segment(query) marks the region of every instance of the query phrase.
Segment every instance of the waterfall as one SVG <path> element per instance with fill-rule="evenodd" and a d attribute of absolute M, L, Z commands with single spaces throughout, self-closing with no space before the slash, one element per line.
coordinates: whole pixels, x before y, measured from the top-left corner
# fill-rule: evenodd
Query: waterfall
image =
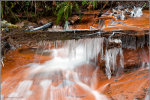
<path fill-rule="evenodd" d="M 72 40 L 68 40 L 60 42 L 61 41 L 56 41 L 52 43 L 48 42 L 40 42 L 39 45 L 40 46 L 44 45 L 44 47 L 47 46 L 51 46 L 48 48 L 51 48 L 52 45 L 54 45 L 54 48 L 52 49 L 48 49 L 51 51 L 48 52 L 52 52 L 53 59 L 49 61 L 47 61 L 43 64 L 40 64 L 36 63 L 30 64 L 30 69 L 31 67 L 30 73 L 32 77 L 33 78 L 39 76 L 36 74 L 41 73 L 52 73 L 57 71 L 61 71 L 63 76 L 63 81 L 56 86 L 54 86 L 50 83 L 52 82 L 47 80 L 41 82 L 41 85 L 44 92 L 42 98 L 45 98 L 47 89 L 46 90 L 46 86 L 48 86 L 51 84 L 50 88 L 49 93 L 51 100 L 59 100 L 61 97 L 61 99 L 72 100 L 80 100 L 80 97 L 85 96 L 83 95 L 75 96 L 77 95 L 75 91 L 76 85 L 80 87 L 81 87 L 89 92 L 94 96 L 96 100 L 100 100 L 102 99 L 104 100 L 108 98 L 106 97 L 97 91 L 96 91 L 94 87 L 94 83 L 95 83 L 97 78 L 96 77 L 95 72 L 97 69 L 96 66 L 98 54 L 101 53 L 102 56 L 103 54 L 103 50 L 104 38 L 86 38 L 88 39 Z M 92 72 L 94 74 L 90 74 L 88 66 L 93 66 L 95 70 L 95 71 Z M 51 74 L 42 74 L 42 77 L 49 77 L 47 76 Z M 83 70 L 84 71 L 84 75 L 80 75 L 83 74 Z M 83 65 L 83 66 L 84 67 L 79 67 Z M 95 79 L 92 78 L 95 77 Z M 60 80 L 60 78 L 57 79 Z M 83 64 L 88 64 L 86 65 Z M 93 79 L 93 83 L 92 81 Z"/>
<path fill-rule="evenodd" d="M 37 53 L 42 50 L 39 48 L 43 48 L 41 54 L 49 54 L 46 56 L 50 56 L 53 58 L 41 64 L 37 61 L 35 61 L 35 63 L 28 64 L 28 70 L 26 70 L 28 74 L 28 78 L 32 80 L 36 80 L 40 83 L 36 85 L 38 85 L 42 91 L 41 95 L 41 99 L 45 99 L 49 98 L 51 100 L 80 100 L 86 96 L 87 96 L 87 93 L 80 94 L 78 88 L 81 88 L 86 91 L 91 95 L 93 96 L 95 100 L 107 100 L 107 97 L 96 90 L 97 84 L 97 73 L 99 66 L 97 66 L 98 60 L 98 58 L 99 54 L 101 59 L 105 60 L 106 64 L 106 74 L 109 79 L 111 78 L 112 72 L 110 71 L 114 71 L 119 67 L 123 68 L 123 53 L 122 48 L 114 48 L 108 49 L 106 44 L 106 48 L 104 52 L 104 50 L 105 38 L 99 37 L 101 38 L 90 38 L 75 40 L 71 40 L 59 41 L 59 40 L 51 42 L 47 41 L 43 41 L 38 43 L 38 45 L 39 49 L 37 49 Z M 109 42 L 112 42 L 121 43 L 121 40 L 111 39 L 112 37 L 115 33 L 113 33 L 109 38 Z M 20 92 L 15 92 L 9 95 L 20 95 L 21 91 L 25 91 L 25 95 L 27 92 L 27 90 L 22 90 L 24 89 L 20 88 Z M 118 66 L 117 62 L 117 58 L 118 54 L 120 57 L 120 66 Z M 26 87 L 29 91 L 30 87 L 30 86 Z M 30 85 L 33 83 L 29 81 Z M 34 92 L 33 90 L 30 95 L 32 96 L 32 92 Z M 19 91 L 17 87 L 17 91 Z M 25 96 L 28 97 L 29 95 Z"/>
<path fill-rule="evenodd" d="M 113 49 L 106 50 L 105 58 L 106 64 L 105 62 L 106 69 L 105 67 L 106 71 L 106 74 L 109 79 L 111 78 L 111 73 L 112 75 L 111 69 L 111 67 L 113 71 L 115 71 L 117 67 L 117 62 L 116 64 L 117 60 L 117 55 L 120 55 L 121 59 L 120 57 L 120 67 L 124 68 L 123 67 L 124 63 L 123 65 L 123 55 L 122 48 L 111 48 Z"/>
<path fill-rule="evenodd" d="M 51 51 L 54 58 L 52 60 L 48 61 L 43 64 L 32 64 L 31 66 L 32 70 L 31 73 L 35 73 L 39 71 L 45 71 L 66 70 L 70 70 L 75 68 L 84 64 L 96 64 L 97 62 L 98 55 L 99 53 L 101 55 L 101 59 L 105 60 L 106 72 L 106 74 L 110 80 L 111 76 L 111 73 L 112 75 L 111 68 L 113 72 L 114 71 L 117 69 L 117 66 L 123 68 L 123 54 L 122 47 L 116 48 L 106 49 L 104 55 L 103 52 L 104 38 L 87 38 L 89 39 L 71 40 L 67 40 L 62 42 L 58 41 L 53 42 L 52 44 L 54 44 L 55 48 L 50 50 Z M 109 42 L 114 42 L 120 44 L 121 42 L 121 40 L 113 39 L 110 38 L 116 33 L 113 33 L 109 38 Z M 117 56 L 120 56 L 120 66 L 117 65 Z M 63 48 L 59 48 L 59 45 L 62 45 Z M 44 42 L 44 46 L 49 43 Z M 39 44 L 42 45 L 42 43 Z M 51 46 L 50 43 L 49 45 Z M 58 44 L 58 49 L 57 47 Z M 61 54 L 62 56 L 59 55 Z M 57 63 L 58 62 L 60 63 Z M 58 67 L 55 67 L 56 66 Z"/>
<path fill-rule="evenodd" d="M 105 71 L 108 78 L 109 80 L 111 78 L 112 72 L 113 71 L 116 75 L 115 71 L 116 73 L 117 69 L 122 68 L 124 68 L 124 59 L 122 47 L 122 41 L 119 39 L 113 39 L 113 36 L 117 33 L 113 32 L 109 37 L 107 41 L 108 41 L 107 44 L 105 52 L 105 59 L 104 57 L 105 61 Z M 111 44 L 116 43 L 114 44 L 118 44 L 118 48 L 117 46 L 112 48 L 108 48 L 109 46 L 109 42 Z M 120 56 L 120 63 L 121 64 L 117 65 L 117 57 Z"/>
<path fill-rule="evenodd" d="M 99 53 L 100 52 L 103 56 L 103 44 L 104 38 L 94 38 L 92 39 L 88 39 L 72 40 L 68 40 L 61 43 L 58 41 L 56 41 L 53 43 L 56 48 L 50 50 L 51 53 L 52 51 L 53 59 L 49 61 L 48 61 L 43 64 L 32 64 L 31 69 L 32 67 L 32 73 L 33 71 L 44 70 L 56 70 L 60 69 L 63 70 L 72 69 L 83 64 L 90 63 L 91 63 L 91 59 L 94 59 L 95 62 L 97 62 L 97 57 Z M 57 48 L 57 45 L 63 45 L 62 48 Z M 44 46 L 48 46 L 48 44 L 47 42 L 43 42 L 44 44 Z M 40 45 L 42 44 L 40 41 Z M 61 54 L 62 56 L 59 55 Z M 60 63 L 57 63 L 58 62 Z M 47 67 L 48 66 L 50 67 Z M 58 67 L 55 67 L 56 66 Z"/>

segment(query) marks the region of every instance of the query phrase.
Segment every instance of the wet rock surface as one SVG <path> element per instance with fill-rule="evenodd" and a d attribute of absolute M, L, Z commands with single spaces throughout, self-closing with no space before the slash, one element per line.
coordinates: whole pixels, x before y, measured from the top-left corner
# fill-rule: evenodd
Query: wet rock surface
<path fill-rule="evenodd" d="M 129 72 L 133 70 L 137 70 L 136 69 L 141 67 L 143 64 L 148 67 L 147 63 L 149 62 L 149 51 L 148 46 L 146 46 L 142 48 L 138 48 L 134 50 L 135 49 L 126 49 L 128 48 L 124 49 L 123 50 L 124 64 L 124 71 L 126 72 L 130 71 Z M 102 67 L 106 68 L 104 67 L 105 65 L 105 61 L 103 60 L 99 57 L 98 56 L 99 61 L 98 59 L 99 66 L 103 69 Z M 121 57 L 117 56 L 117 61 L 119 66 L 119 62 L 120 58 Z"/>
<path fill-rule="evenodd" d="M 118 27 L 116 23 L 113 28 L 109 26 L 112 18 L 108 18 L 104 21 L 105 27 L 99 33 L 99 30 L 79 30 L 75 32 L 74 31 L 52 32 L 40 32 L 42 31 L 34 32 L 24 32 L 23 30 L 19 30 L 12 32 L 13 33 L 2 37 L 2 39 L 7 40 L 9 44 L 13 45 L 19 49 L 13 50 L 5 54 L 5 58 L 3 59 L 4 65 L 2 68 L 2 93 L 4 98 L 10 97 L 8 95 L 15 92 L 19 93 L 17 87 L 23 84 L 22 86 L 25 87 L 24 91 L 29 93 L 31 96 L 28 99 L 30 100 L 42 98 L 49 99 L 50 95 L 49 94 L 53 95 L 55 99 L 74 99 L 91 100 L 95 100 L 95 96 L 89 90 L 90 85 L 94 91 L 95 90 L 102 94 L 105 94 L 109 99 L 116 100 L 131 100 L 135 99 L 144 100 L 147 94 L 149 85 L 149 73 L 148 69 L 149 63 L 149 37 L 148 32 L 150 31 L 146 28 L 150 25 L 145 22 L 147 14 L 142 16 L 143 20 L 137 19 L 138 22 L 145 21 L 136 26 L 134 21 L 129 22 L 135 18 L 126 21 L 129 25 L 133 24 L 134 28 L 126 26 L 119 26 Z M 103 54 L 99 53 L 98 57 L 96 58 L 98 62 L 95 63 L 93 58 L 90 62 L 90 64 L 84 64 L 77 67 L 74 72 L 56 72 L 48 72 L 48 70 L 41 70 L 37 73 L 31 73 L 29 69 L 32 68 L 29 64 L 35 63 L 36 61 L 37 65 L 33 67 L 39 68 L 39 66 L 45 63 L 54 59 L 54 56 L 51 51 L 42 52 L 48 49 L 48 44 L 40 46 L 35 43 L 42 41 L 65 40 L 91 38 L 95 38 L 104 37 L 104 41 Z M 76 28 L 84 29 L 89 28 L 90 25 L 94 25 L 92 23 L 93 14 L 88 17 L 83 17 L 84 21 L 86 22 L 82 25 L 77 25 Z M 80 77 L 79 79 L 84 82 L 81 84 L 79 80 L 77 85 L 73 80 L 76 72 L 78 72 Z M 112 72 L 110 80 L 106 74 L 106 64 L 110 64 L 110 70 Z M 105 58 L 105 54 L 116 55 L 114 59 L 111 55 L 108 62 Z M 49 49 L 62 47 L 62 45 L 58 45 L 54 43 Z M 124 59 L 122 59 L 124 68 L 120 68 L 121 64 L 121 51 Z M 73 76 L 69 76 L 69 80 L 63 81 L 64 77 L 66 77 L 68 73 Z M 63 53 L 59 53 L 57 57 L 65 57 L 65 50 Z M 71 83 L 70 93 L 69 91 L 64 93 L 65 89 L 70 86 Z M 53 93 L 49 92 L 45 95 L 41 89 L 45 89 L 44 91 L 53 91 Z M 124 21 L 122 22 L 118 21 L 118 24 L 127 23 Z M 115 64 L 111 61 L 116 58 Z M 59 90 L 54 87 L 59 85 Z M 50 87 L 46 90 L 44 86 Z M 115 65 L 115 71 L 112 67 Z M 34 94 L 31 95 L 32 92 L 30 91 L 34 91 Z M 87 82 L 87 86 L 83 85 Z M 92 13 L 97 14 L 97 11 Z M 70 48 L 73 46 L 70 43 Z M 91 81 L 95 84 L 90 84 Z M 28 47 L 21 47 L 26 45 Z M 81 43 L 85 43 L 82 40 Z M 40 85 L 44 83 L 46 85 Z M 59 94 L 60 98 L 57 98 Z M 95 23 L 95 28 L 97 25 Z M 6 47 L 4 44 L 4 48 Z M 27 95 L 23 95 L 26 97 Z M 124 30 L 117 30 L 122 29 Z M 75 43 L 77 42 L 70 42 Z M 23 94 L 17 94 L 22 95 Z M 15 45 L 20 45 L 16 46 Z"/>
<path fill-rule="evenodd" d="M 148 56 L 148 48 L 144 48 L 144 52 L 141 52 L 143 48 L 141 48 L 137 50 L 125 50 L 124 55 L 125 72 L 120 75 L 114 76 L 109 80 L 108 79 L 105 73 L 102 69 L 101 67 L 97 67 L 97 69 L 96 74 L 94 71 L 96 67 L 95 67 L 91 65 L 84 65 L 80 66 L 75 69 L 76 72 L 80 72 L 80 79 L 85 81 L 86 83 L 86 79 L 84 76 L 88 77 L 94 80 L 94 75 L 92 78 L 93 73 L 97 76 L 96 79 L 94 86 L 96 90 L 103 94 L 107 95 L 107 97 L 111 99 L 120 100 L 120 98 L 125 100 L 136 99 L 134 98 L 140 99 L 144 99 L 147 93 L 148 89 L 149 77 L 148 79 L 149 72 L 146 63 L 143 68 L 140 62 L 139 67 L 137 64 L 139 55 L 140 55 L 140 58 L 142 62 L 147 62 L 147 60 L 145 56 L 141 54 L 145 52 Z M 29 77 L 23 77 L 29 74 L 25 72 L 28 70 L 28 67 L 23 66 L 36 61 L 35 58 L 41 58 L 37 61 L 35 62 L 40 62 L 41 64 L 50 59 L 53 57 L 40 55 L 33 52 L 29 52 L 23 53 L 18 50 L 14 51 L 12 51 L 7 54 L 5 60 L 4 58 L 4 62 L 5 66 L 2 69 L 2 84 L 3 88 L 2 89 L 2 93 L 6 95 L 3 96 L 5 97 L 13 91 L 15 91 L 15 88 L 22 78 L 24 78 L 28 80 L 33 78 L 31 76 Z M 72 80 L 71 76 L 70 79 L 69 83 L 63 83 L 63 77 L 65 77 L 65 73 L 56 72 L 54 73 L 49 73 L 44 72 L 40 73 L 36 74 L 38 75 L 34 75 L 33 82 L 34 80 L 31 90 L 33 91 L 37 90 L 34 93 L 38 94 L 42 94 L 40 89 L 36 90 L 38 88 L 41 88 L 39 87 L 40 81 L 38 80 L 46 79 L 48 73 L 50 77 L 49 77 L 52 81 L 53 86 L 58 86 L 62 84 L 71 84 L 74 88 L 72 94 L 68 93 L 67 94 L 68 97 L 76 98 L 80 98 L 81 99 L 86 100 L 90 98 L 91 100 L 95 100 L 95 99 L 88 91 L 73 83 L 72 85 Z M 36 98 L 40 98 L 41 96 L 32 95 L 30 98 L 32 99 L 36 97 Z M 56 93 L 60 94 L 57 91 L 59 90 L 55 90 L 55 94 Z M 27 50 L 26 48 L 22 49 L 23 50 Z M 62 87 L 58 88 L 62 90 Z M 127 65 L 132 65 L 128 67 Z M 74 94 L 75 90 L 77 92 Z M 141 53 L 138 55 L 137 53 Z M 102 66 L 103 64 L 99 65 Z M 20 62 L 17 61 L 22 61 Z M 13 87 L 11 88 L 8 87 Z M 64 97 L 59 97 L 62 98 Z"/>
<path fill-rule="evenodd" d="M 143 47 L 144 45 L 148 45 L 149 41 L 149 37 L 148 30 L 142 31 L 123 31 L 112 31 L 106 32 L 108 31 L 91 30 L 71 30 L 67 31 L 61 31 L 43 32 L 28 32 L 18 31 L 3 38 L 2 36 L 2 40 L 6 40 L 8 41 L 7 43 L 16 47 L 19 45 L 25 45 L 27 46 L 34 45 L 38 42 L 43 41 L 48 41 L 65 40 L 77 39 L 86 38 L 103 37 L 110 38 L 108 37 L 112 35 L 113 34 L 112 38 L 117 39 L 121 39 L 122 43 L 122 48 L 135 49 L 139 47 Z M 112 44 L 113 47 L 116 43 Z M 2 46 L 2 48 L 6 48 L 4 47 Z"/>

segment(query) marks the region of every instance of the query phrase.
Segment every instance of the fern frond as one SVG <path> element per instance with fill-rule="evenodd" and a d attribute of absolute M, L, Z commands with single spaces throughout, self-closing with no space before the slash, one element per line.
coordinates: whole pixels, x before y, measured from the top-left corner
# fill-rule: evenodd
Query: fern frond
<path fill-rule="evenodd" d="M 60 9 L 59 10 L 57 14 L 56 24 L 58 24 L 61 19 L 62 15 L 63 15 L 65 6 Z"/>

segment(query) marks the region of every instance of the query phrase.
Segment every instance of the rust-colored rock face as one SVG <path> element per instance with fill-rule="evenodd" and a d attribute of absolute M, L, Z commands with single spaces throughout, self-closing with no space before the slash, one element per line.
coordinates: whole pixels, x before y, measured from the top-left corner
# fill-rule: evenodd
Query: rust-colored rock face
<path fill-rule="evenodd" d="M 149 72 L 147 68 L 141 68 L 134 70 L 134 68 L 139 67 L 141 67 L 141 61 L 146 62 L 147 62 L 148 58 L 147 60 L 144 55 L 142 56 L 141 52 L 141 48 L 137 50 L 126 50 L 124 53 L 124 64 L 125 68 L 127 71 L 122 74 L 118 76 L 114 76 L 109 80 L 106 75 L 105 73 L 100 67 L 96 69 L 97 68 L 92 65 L 88 64 L 85 64 L 76 68 L 75 67 L 75 71 L 80 73 L 80 78 L 81 80 L 86 82 L 86 81 L 83 77 L 88 77 L 90 78 L 89 82 L 87 82 L 90 86 L 90 82 L 92 81 L 94 82 L 93 86 L 99 93 L 107 95 L 107 98 L 118 100 L 122 99 L 123 100 L 129 100 L 137 98 L 139 99 L 143 99 L 147 93 L 149 81 L 148 74 L 149 76 Z M 34 92 L 30 97 L 29 95 L 28 100 L 32 100 L 42 98 L 42 90 L 39 82 L 45 79 L 49 80 L 49 78 L 54 81 L 51 83 L 54 85 L 52 86 L 57 86 L 63 82 L 63 77 L 65 77 L 66 72 L 57 75 L 57 73 L 48 78 L 42 76 L 42 72 L 33 77 L 29 76 L 31 73 L 30 74 L 31 69 L 29 68 L 27 64 L 34 62 L 36 58 L 38 61 L 35 62 L 45 63 L 45 61 L 53 59 L 53 55 L 46 56 L 42 56 L 39 54 L 35 54 L 34 52 L 24 48 L 22 48 L 20 53 L 20 50 L 11 51 L 6 57 L 4 60 L 4 67 L 2 67 L 2 74 L 1 78 L 2 78 L 1 82 L 2 88 L 2 94 L 7 98 L 12 92 L 16 91 L 16 89 L 19 83 L 23 82 L 28 81 L 28 80 L 33 82 L 30 91 Z M 95 98 L 92 93 L 77 84 L 73 84 L 74 90 L 76 92 L 72 92 L 72 94 L 68 93 L 68 95 L 75 96 L 74 98 L 79 98 L 83 100 L 95 100 Z M 64 88 L 59 88 L 52 91 L 58 95 L 60 99 L 57 100 L 67 99 L 68 97 L 65 96 L 60 93 L 60 89 L 64 90 L 62 89 Z M 139 60 L 136 56 L 140 56 L 138 54 L 139 52 L 141 59 L 139 65 Z M 51 93 L 47 92 L 47 96 L 44 98 L 49 99 L 49 94 Z M 144 52 L 148 54 L 147 48 L 146 47 Z M 51 88 L 52 89 L 49 85 L 48 88 L 47 86 L 49 92 Z M 71 79 L 69 80 L 73 80 L 73 76 L 69 78 Z M 63 54 L 58 55 L 62 57 Z M 106 63 L 102 64 L 100 65 L 106 65 L 104 64 Z M 131 56 L 134 54 L 135 56 Z M 95 77 L 92 75 L 96 75 Z M 53 96 L 57 96 L 55 95 L 53 94 Z M 133 60 L 135 61 L 130 61 Z"/>
<path fill-rule="evenodd" d="M 126 73 L 118 77 L 114 77 L 110 80 L 109 81 L 106 87 L 103 92 L 103 93 L 107 95 L 111 98 L 117 100 L 121 100 L 119 99 L 126 100 L 132 100 L 136 98 L 137 99 L 141 99 L 141 100 L 145 98 L 146 92 L 147 90 L 148 92 L 149 84 L 149 74 L 148 70 L 144 69 L 138 69 L 140 70 L 133 71 L 129 73 Z"/>
<path fill-rule="evenodd" d="M 53 53 L 45 51 L 44 53 L 43 50 L 52 49 L 56 47 L 59 48 L 63 47 L 63 45 L 52 44 L 50 48 L 47 46 L 44 48 L 43 44 L 40 48 L 30 47 L 22 47 L 16 50 L 8 52 L 3 59 L 2 69 L 1 74 L 1 90 L 2 98 L 10 100 L 16 99 L 19 100 L 23 99 L 30 100 L 99 100 L 97 99 L 104 100 L 106 99 L 111 100 L 133 100 L 135 99 L 140 100 L 144 100 L 144 99 L 148 92 L 149 84 L 149 68 L 148 70 L 149 62 L 149 48 L 147 44 L 142 47 L 138 47 L 134 49 L 132 48 L 121 48 L 122 45 L 117 46 L 118 54 L 116 57 L 116 66 L 115 64 L 116 71 L 113 72 L 113 67 L 111 66 L 112 75 L 109 80 L 105 70 L 106 66 L 106 62 L 105 55 L 108 50 L 113 49 L 113 47 L 109 48 L 104 45 L 103 50 L 103 55 L 100 53 L 98 53 L 96 64 L 92 58 L 91 63 L 81 63 L 75 67 L 73 71 L 71 69 L 62 71 L 60 70 L 54 71 L 50 71 L 45 67 L 49 67 L 50 64 L 53 69 L 56 69 L 61 63 L 64 67 L 66 63 L 62 63 L 62 60 L 57 58 L 58 57 L 60 57 L 67 61 L 64 57 L 68 56 L 64 53 L 67 51 L 58 52 L 56 57 L 54 55 L 56 52 L 54 49 Z M 99 11 L 90 11 L 85 13 L 87 15 L 83 15 L 81 22 L 81 24 L 72 25 L 72 28 L 77 29 L 88 29 L 92 26 L 98 29 L 98 23 L 96 23 L 97 19 L 105 19 L 104 22 L 105 28 L 104 26 L 102 30 L 108 31 L 113 30 L 135 30 L 139 31 L 148 30 L 149 24 L 149 11 L 144 11 L 143 17 L 133 18 L 129 18 L 124 20 L 120 20 L 114 21 L 121 23 L 119 24 L 112 25 L 111 20 L 112 22 L 113 18 L 109 16 L 98 18 L 94 17 Z M 139 37 L 144 35 L 146 33 L 139 33 Z M 58 66 L 53 66 L 52 67 L 53 63 L 57 63 Z M 121 58 L 124 63 L 119 63 Z M 119 69 L 122 65 L 123 64 L 124 68 Z M 55 62 L 56 58 L 59 62 Z M 64 78 L 69 79 L 64 81 Z M 44 66 L 44 64 L 48 64 Z"/>
<path fill-rule="evenodd" d="M 125 67 L 130 68 L 131 67 L 132 69 L 132 66 L 136 66 L 139 67 L 144 63 L 149 62 L 149 50 L 147 46 L 143 48 L 139 48 L 135 50 L 126 50 L 125 48 L 124 53 L 124 65 Z"/>
<path fill-rule="evenodd" d="M 103 30 L 109 31 L 110 30 L 135 30 L 139 31 L 144 30 L 149 30 L 149 22 L 148 24 L 149 20 L 149 11 L 142 11 L 144 12 L 143 15 L 144 16 L 133 18 L 126 18 L 128 19 L 121 21 L 123 20 L 118 20 L 114 22 L 117 22 L 121 24 L 113 25 L 112 25 L 111 21 L 113 20 L 111 19 L 110 19 L 106 21 L 105 22 L 105 26 L 106 26 Z"/>
<path fill-rule="evenodd" d="M 107 16 L 99 17 L 95 17 L 96 13 L 97 15 L 99 11 L 93 11 L 84 13 L 87 14 L 82 16 L 81 24 L 75 25 L 72 26 L 73 29 L 89 29 L 91 26 L 96 28 L 100 28 L 100 27 L 98 23 L 98 19 L 104 19 L 104 25 L 106 26 L 101 29 L 105 31 L 120 30 L 137 30 L 135 31 L 149 30 L 149 11 L 145 10 L 144 12 L 143 10 L 143 15 L 140 17 L 132 18 L 128 18 L 124 20 L 114 20 L 113 16 Z"/>

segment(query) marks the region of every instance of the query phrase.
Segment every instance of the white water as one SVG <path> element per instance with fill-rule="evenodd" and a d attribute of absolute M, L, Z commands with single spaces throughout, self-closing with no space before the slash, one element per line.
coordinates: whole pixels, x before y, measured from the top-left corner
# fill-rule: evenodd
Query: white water
<path fill-rule="evenodd" d="M 80 70 L 77 71 L 77 73 L 74 69 L 82 65 L 87 64 L 92 64 L 97 62 L 97 57 L 100 52 L 103 56 L 103 44 L 104 38 L 95 38 L 93 39 L 89 39 L 71 40 L 65 41 L 63 44 L 62 42 L 63 48 L 57 48 L 51 49 L 52 55 L 53 55 L 53 59 L 44 63 L 45 64 L 37 64 L 39 63 L 30 64 L 31 71 L 30 72 L 33 77 L 38 73 L 49 73 L 57 71 L 62 71 L 65 76 L 63 79 L 64 81 L 57 86 L 58 87 L 52 86 L 51 87 L 50 92 L 50 96 L 51 100 L 59 100 L 58 95 L 61 97 L 71 94 L 75 93 L 74 92 L 72 89 L 72 85 L 77 84 L 84 89 L 89 91 L 94 96 L 96 100 L 102 100 L 103 97 L 104 98 L 106 99 L 106 97 L 95 90 L 91 87 L 95 87 L 92 84 L 92 82 L 90 83 L 92 86 L 88 86 L 88 81 L 89 83 L 92 77 L 90 78 L 89 79 L 89 75 L 84 77 L 81 81 L 79 78 L 79 74 L 81 74 Z M 49 81 L 44 81 L 46 82 L 41 82 L 41 85 L 44 91 L 42 95 L 43 95 L 42 98 L 45 98 L 46 90 L 47 92 L 46 87 L 48 87 L 50 83 Z M 80 98 L 76 98 L 76 96 L 72 96 L 73 99 L 76 100 Z M 88 72 L 88 70 L 84 68 L 85 72 Z M 70 100 L 72 98 L 66 97 Z M 75 78 L 71 79 L 71 77 L 73 77 Z M 58 44 L 59 45 L 58 43 L 54 43 L 54 44 Z M 46 45 L 46 44 L 47 43 L 43 44 Z M 94 59 L 93 60 L 93 61 L 90 60 Z M 96 80 L 97 79 L 93 80 L 96 81 Z M 94 76 L 96 77 L 95 74 Z M 64 87 L 63 89 L 61 88 Z M 75 77 L 73 76 L 77 76 Z M 59 87 L 59 91 L 58 89 Z M 54 92 L 55 90 L 55 94 Z"/>
<path fill-rule="evenodd" d="M 142 10 L 142 8 L 140 7 L 133 7 L 135 8 L 131 11 L 131 15 L 129 16 L 134 17 L 141 17 L 143 15 Z"/>
<path fill-rule="evenodd" d="M 64 30 L 70 30 L 73 29 L 69 26 L 69 22 L 67 21 L 66 21 L 64 26 Z"/>
<path fill-rule="evenodd" d="M 121 48 L 111 48 L 113 49 L 106 50 L 105 57 L 106 64 L 105 62 L 106 69 L 106 73 L 109 80 L 111 77 L 112 71 L 115 71 L 117 67 L 117 65 L 116 60 L 118 55 L 120 54 L 120 58 L 121 56 L 120 61 L 120 67 L 124 68 L 122 67 L 124 67 L 123 64 L 124 66 L 123 61 L 123 54 L 122 56 L 123 53 Z"/>
<path fill-rule="evenodd" d="M 88 86 L 88 84 L 92 78 L 92 75 L 90 78 L 88 74 L 88 69 L 84 69 L 86 74 L 87 71 L 87 76 L 83 76 L 85 77 L 80 80 L 79 77 L 81 73 L 79 69 L 78 71 L 74 70 L 74 69 L 82 65 L 87 64 L 92 64 L 97 62 L 97 57 L 100 52 L 103 56 L 103 44 L 104 38 L 92 38 L 94 39 L 89 39 L 71 40 L 66 41 L 62 43 L 61 43 L 63 46 L 63 48 L 57 48 L 51 49 L 52 55 L 53 55 L 53 59 L 44 63 L 45 64 L 39 64 L 35 63 L 30 65 L 32 77 L 38 73 L 42 72 L 46 73 L 50 73 L 56 71 L 63 71 L 63 72 L 65 75 L 66 76 L 62 79 L 65 80 L 56 87 L 55 86 L 51 86 L 50 92 L 50 96 L 51 100 L 55 100 L 59 99 L 58 96 L 59 94 L 60 98 L 70 94 L 74 94 L 75 95 L 73 90 L 72 85 L 77 84 L 84 89 L 92 93 L 96 100 L 105 100 L 106 98 L 106 97 L 98 92 L 99 91 L 94 90 L 94 88 L 93 84 L 96 82 L 96 79 L 93 79 L 93 83 L 94 82 L 92 85 L 92 80 L 91 82 Z M 73 98 L 75 100 L 79 99 L 81 98 L 76 98 L 76 96 L 73 96 L 69 97 L 68 95 L 69 100 Z M 44 86 L 42 84 L 43 90 L 43 91 L 47 91 Z M 43 92 L 43 97 L 41 98 L 45 98 L 45 92 Z M 97 76 L 93 74 L 95 78 Z M 54 44 L 58 44 L 59 46 L 58 42 Z M 74 77 L 74 78 L 73 79 L 70 77 Z M 63 89 L 61 88 L 64 87 Z M 77 76 L 75 77 L 73 76 Z M 58 89 L 59 87 L 59 91 Z M 55 94 L 54 92 L 55 90 Z"/>
<path fill-rule="evenodd" d="M 123 20 L 125 19 L 124 11 L 121 11 L 120 19 Z"/>
<path fill-rule="evenodd" d="M 40 84 L 43 90 L 42 97 L 42 99 L 40 100 L 46 100 L 46 94 L 48 90 L 49 85 L 50 87 L 51 81 L 52 80 L 43 80 L 43 82 L 42 80 Z"/>
<path fill-rule="evenodd" d="M 114 47 L 115 48 L 107 49 L 105 51 L 105 65 L 106 69 L 105 67 L 106 74 L 109 80 L 111 78 L 112 72 L 113 71 L 114 72 L 119 68 L 124 68 L 124 59 L 123 54 L 122 47 L 118 48 Z M 112 38 L 115 34 L 115 32 L 114 32 L 109 36 L 108 40 L 110 43 L 114 43 L 112 42 L 122 45 L 122 41 L 119 39 L 112 39 Z M 121 65 L 117 65 L 117 56 L 120 56 L 120 63 L 119 64 Z"/>
<path fill-rule="evenodd" d="M 89 93 L 94 96 L 95 100 L 107 100 L 106 96 L 96 91 L 97 83 L 97 72 L 99 67 L 97 65 L 98 54 L 102 55 L 101 56 L 101 59 L 105 60 L 106 64 L 106 74 L 110 80 L 111 76 L 111 67 L 114 70 L 118 67 L 116 63 L 116 59 L 119 54 L 121 56 L 120 63 L 120 67 L 123 67 L 123 60 L 122 49 L 120 48 L 107 49 L 105 50 L 105 54 L 103 54 L 104 42 L 104 38 L 89 38 L 87 39 L 74 40 L 60 41 L 55 41 L 54 43 L 50 42 L 41 42 L 39 43 L 39 47 L 43 47 L 46 49 L 42 51 L 45 52 L 51 52 L 52 59 L 42 64 L 36 63 L 28 64 L 29 68 L 27 73 L 29 73 L 28 77 L 39 82 L 39 89 L 42 91 L 41 96 L 41 100 L 46 100 L 49 96 L 49 100 L 80 100 L 86 96 L 88 94 L 79 94 L 78 88 L 75 87 L 77 86 L 81 88 Z M 28 86 L 25 80 L 26 84 L 20 83 L 17 89 L 16 88 L 16 92 L 10 94 L 9 96 L 13 96 L 15 97 L 19 95 L 19 96 L 25 93 L 27 95 L 23 98 L 28 98 L 28 96 L 33 95 L 31 94 L 33 93 L 28 91 L 32 85 L 32 81 L 28 81 Z M 113 40 L 114 39 L 109 39 L 110 41 L 114 41 L 118 43 L 121 43 L 121 41 Z M 27 88 L 25 89 L 20 87 L 20 85 L 20 84 L 24 84 L 21 86 Z M 52 45 L 54 45 L 54 49 L 50 49 Z M 58 85 L 53 85 L 55 83 Z M 46 47 L 49 46 L 49 48 Z"/>
<path fill-rule="evenodd" d="M 99 52 L 103 55 L 103 42 L 104 38 L 97 38 L 93 39 L 89 39 L 73 40 L 69 40 L 64 42 L 63 44 L 63 48 L 51 49 L 52 55 L 53 55 L 53 59 L 44 63 L 45 64 L 40 64 L 34 63 L 36 64 L 31 64 L 32 71 L 30 72 L 32 73 L 40 71 L 50 71 L 63 70 L 74 69 L 74 68 L 84 64 L 89 64 L 91 59 L 94 59 L 95 63 L 97 61 L 97 57 Z"/>
<path fill-rule="evenodd" d="M 109 16 L 114 16 L 115 20 L 118 20 L 118 18 L 121 20 L 125 20 L 126 16 L 126 13 L 130 13 L 130 17 L 141 17 L 143 15 L 142 8 L 143 7 L 137 7 L 133 6 L 135 7 L 130 11 L 129 12 L 128 8 L 124 10 L 117 9 L 119 10 L 112 9 L 112 13 L 109 14 Z"/>

